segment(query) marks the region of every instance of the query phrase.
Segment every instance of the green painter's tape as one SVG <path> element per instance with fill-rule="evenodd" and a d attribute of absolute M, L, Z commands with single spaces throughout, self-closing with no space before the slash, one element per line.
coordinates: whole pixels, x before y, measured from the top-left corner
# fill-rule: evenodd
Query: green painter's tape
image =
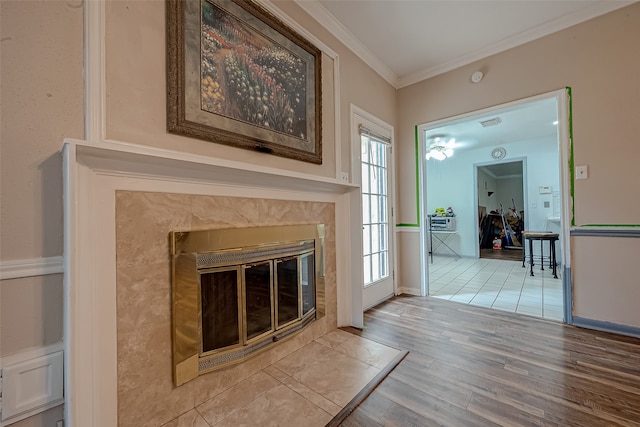
<path fill-rule="evenodd" d="M 415 156 L 416 160 L 415 165 L 416 187 L 416 223 L 404 223 L 396 224 L 396 227 L 420 227 L 420 219 L 421 215 L 420 210 L 420 193 L 419 170 L 419 147 L 418 128 L 417 124 L 414 129 L 415 147 Z"/>
<path fill-rule="evenodd" d="M 632 228 L 640 228 L 640 224 L 585 224 L 580 227 L 613 227 Z"/>
<path fill-rule="evenodd" d="M 568 98 L 569 116 L 569 127 L 570 149 L 570 153 L 569 166 L 571 179 L 570 186 L 571 208 L 571 225 L 575 227 L 575 194 L 574 190 L 575 182 L 575 168 L 573 136 L 572 99 L 572 91 L 571 87 L 566 87 L 567 94 Z"/>

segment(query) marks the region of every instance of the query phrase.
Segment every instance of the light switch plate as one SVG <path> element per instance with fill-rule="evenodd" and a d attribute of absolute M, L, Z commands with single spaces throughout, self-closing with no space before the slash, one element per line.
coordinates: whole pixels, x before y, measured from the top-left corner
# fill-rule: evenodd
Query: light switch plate
<path fill-rule="evenodd" d="M 576 166 L 575 171 L 575 179 L 587 179 L 588 177 L 588 169 L 586 165 L 582 165 L 580 166 Z"/>

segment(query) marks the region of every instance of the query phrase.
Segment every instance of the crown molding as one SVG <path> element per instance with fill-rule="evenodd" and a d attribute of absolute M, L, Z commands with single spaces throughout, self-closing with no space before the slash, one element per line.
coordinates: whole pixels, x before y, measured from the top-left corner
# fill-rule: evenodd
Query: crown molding
<path fill-rule="evenodd" d="M 340 41 L 350 50 L 389 83 L 397 89 L 399 80 L 398 76 L 392 71 L 370 50 L 365 46 L 320 3 L 316 0 L 294 0 L 297 5 L 305 11 Z"/>
<path fill-rule="evenodd" d="M 637 0 L 617 1 L 599 1 L 591 6 L 577 12 L 554 20 L 530 30 L 520 33 L 472 53 L 458 57 L 444 63 L 408 74 L 404 76 L 399 76 L 392 71 L 370 50 L 342 24 L 317 0 L 293 0 L 297 4 L 389 83 L 397 89 L 405 87 L 483 59 L 496 54 L 570 27 L 637 2 Z"/>
<path fill-rule="evenodd" d="M 631 1 L 602 1 L 575 13 L 559 18 L 527 31 L 518 34 L 493 44 L 484 49 L 453 59 L 442 64 L 409 74 L 400 78 L 397 87 L 402 88 L 483 59 L 496 54 L 568 28 L 607 13 L 632 4 L 638 0 Z"/>

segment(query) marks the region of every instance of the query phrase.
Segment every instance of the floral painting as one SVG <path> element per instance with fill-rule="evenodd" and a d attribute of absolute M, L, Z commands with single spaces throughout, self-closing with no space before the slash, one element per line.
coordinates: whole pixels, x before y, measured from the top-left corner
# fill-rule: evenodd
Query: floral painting
<path fill-rule="evenodd" d="M 175 101 L 176 123 L 168 123 L 169 132 L 180 133 L 180 126 L 192 126 L 186 133 L 192 136 L 310 162 L 321 163 L 320 126 L 320 53 L 316 48 L 265 11 L 249 1 L 233 0 L 201 0 L 197 2 L 169 1 L 169 5 L 177 16 L 169 17 L 169 25 L 184 23 L 184 28 L 173 33 L 168 30 L 168 36 L 177 38 L 176 53 L 169 42 L 169 61 L 177 59 L 177 67 L 184 65 L 184 71 L 172 75 L 170 62 L 168 79 L 184 77 L 184 99 L 180 99 L 182 88 L 179 81 L 173 94 L 172 82 L 168 80 L 168 94 L 169 120 L 173 119 L 171 102 Z M 181 22 L 178 16 L 185 16 Z M 199 78 L 193 78 L 196 71 Z"/>

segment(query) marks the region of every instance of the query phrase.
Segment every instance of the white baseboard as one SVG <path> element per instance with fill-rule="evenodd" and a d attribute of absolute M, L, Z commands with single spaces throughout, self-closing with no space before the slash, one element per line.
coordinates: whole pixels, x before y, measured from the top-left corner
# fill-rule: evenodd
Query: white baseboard
<path fill-rule="evenodd" d="M 46 275 L 63 273 L 63 269 L 64 265 L 62 256 L 58 256 L 54 257 L 40 258 L 18 260 L 2 261 L 0 259 L 0 280 L 12 279 Z"/>
<path fill-rule="evenodd" d="M 0 359 L 2 390 L 0 427 L 9 425 L 64 403 L 63 386 L 63 343 L 61 342 L 48 346 L 33 349 L 4 357 Z"/>
<path fill-rule="evenodd" d="M 421 296 L 420 293 L 420 289 L 414 288 L 403 287 L 399 287 L 396 292 L 397 295 L 403 295 L 401 294 L 416 296 Z"/>

